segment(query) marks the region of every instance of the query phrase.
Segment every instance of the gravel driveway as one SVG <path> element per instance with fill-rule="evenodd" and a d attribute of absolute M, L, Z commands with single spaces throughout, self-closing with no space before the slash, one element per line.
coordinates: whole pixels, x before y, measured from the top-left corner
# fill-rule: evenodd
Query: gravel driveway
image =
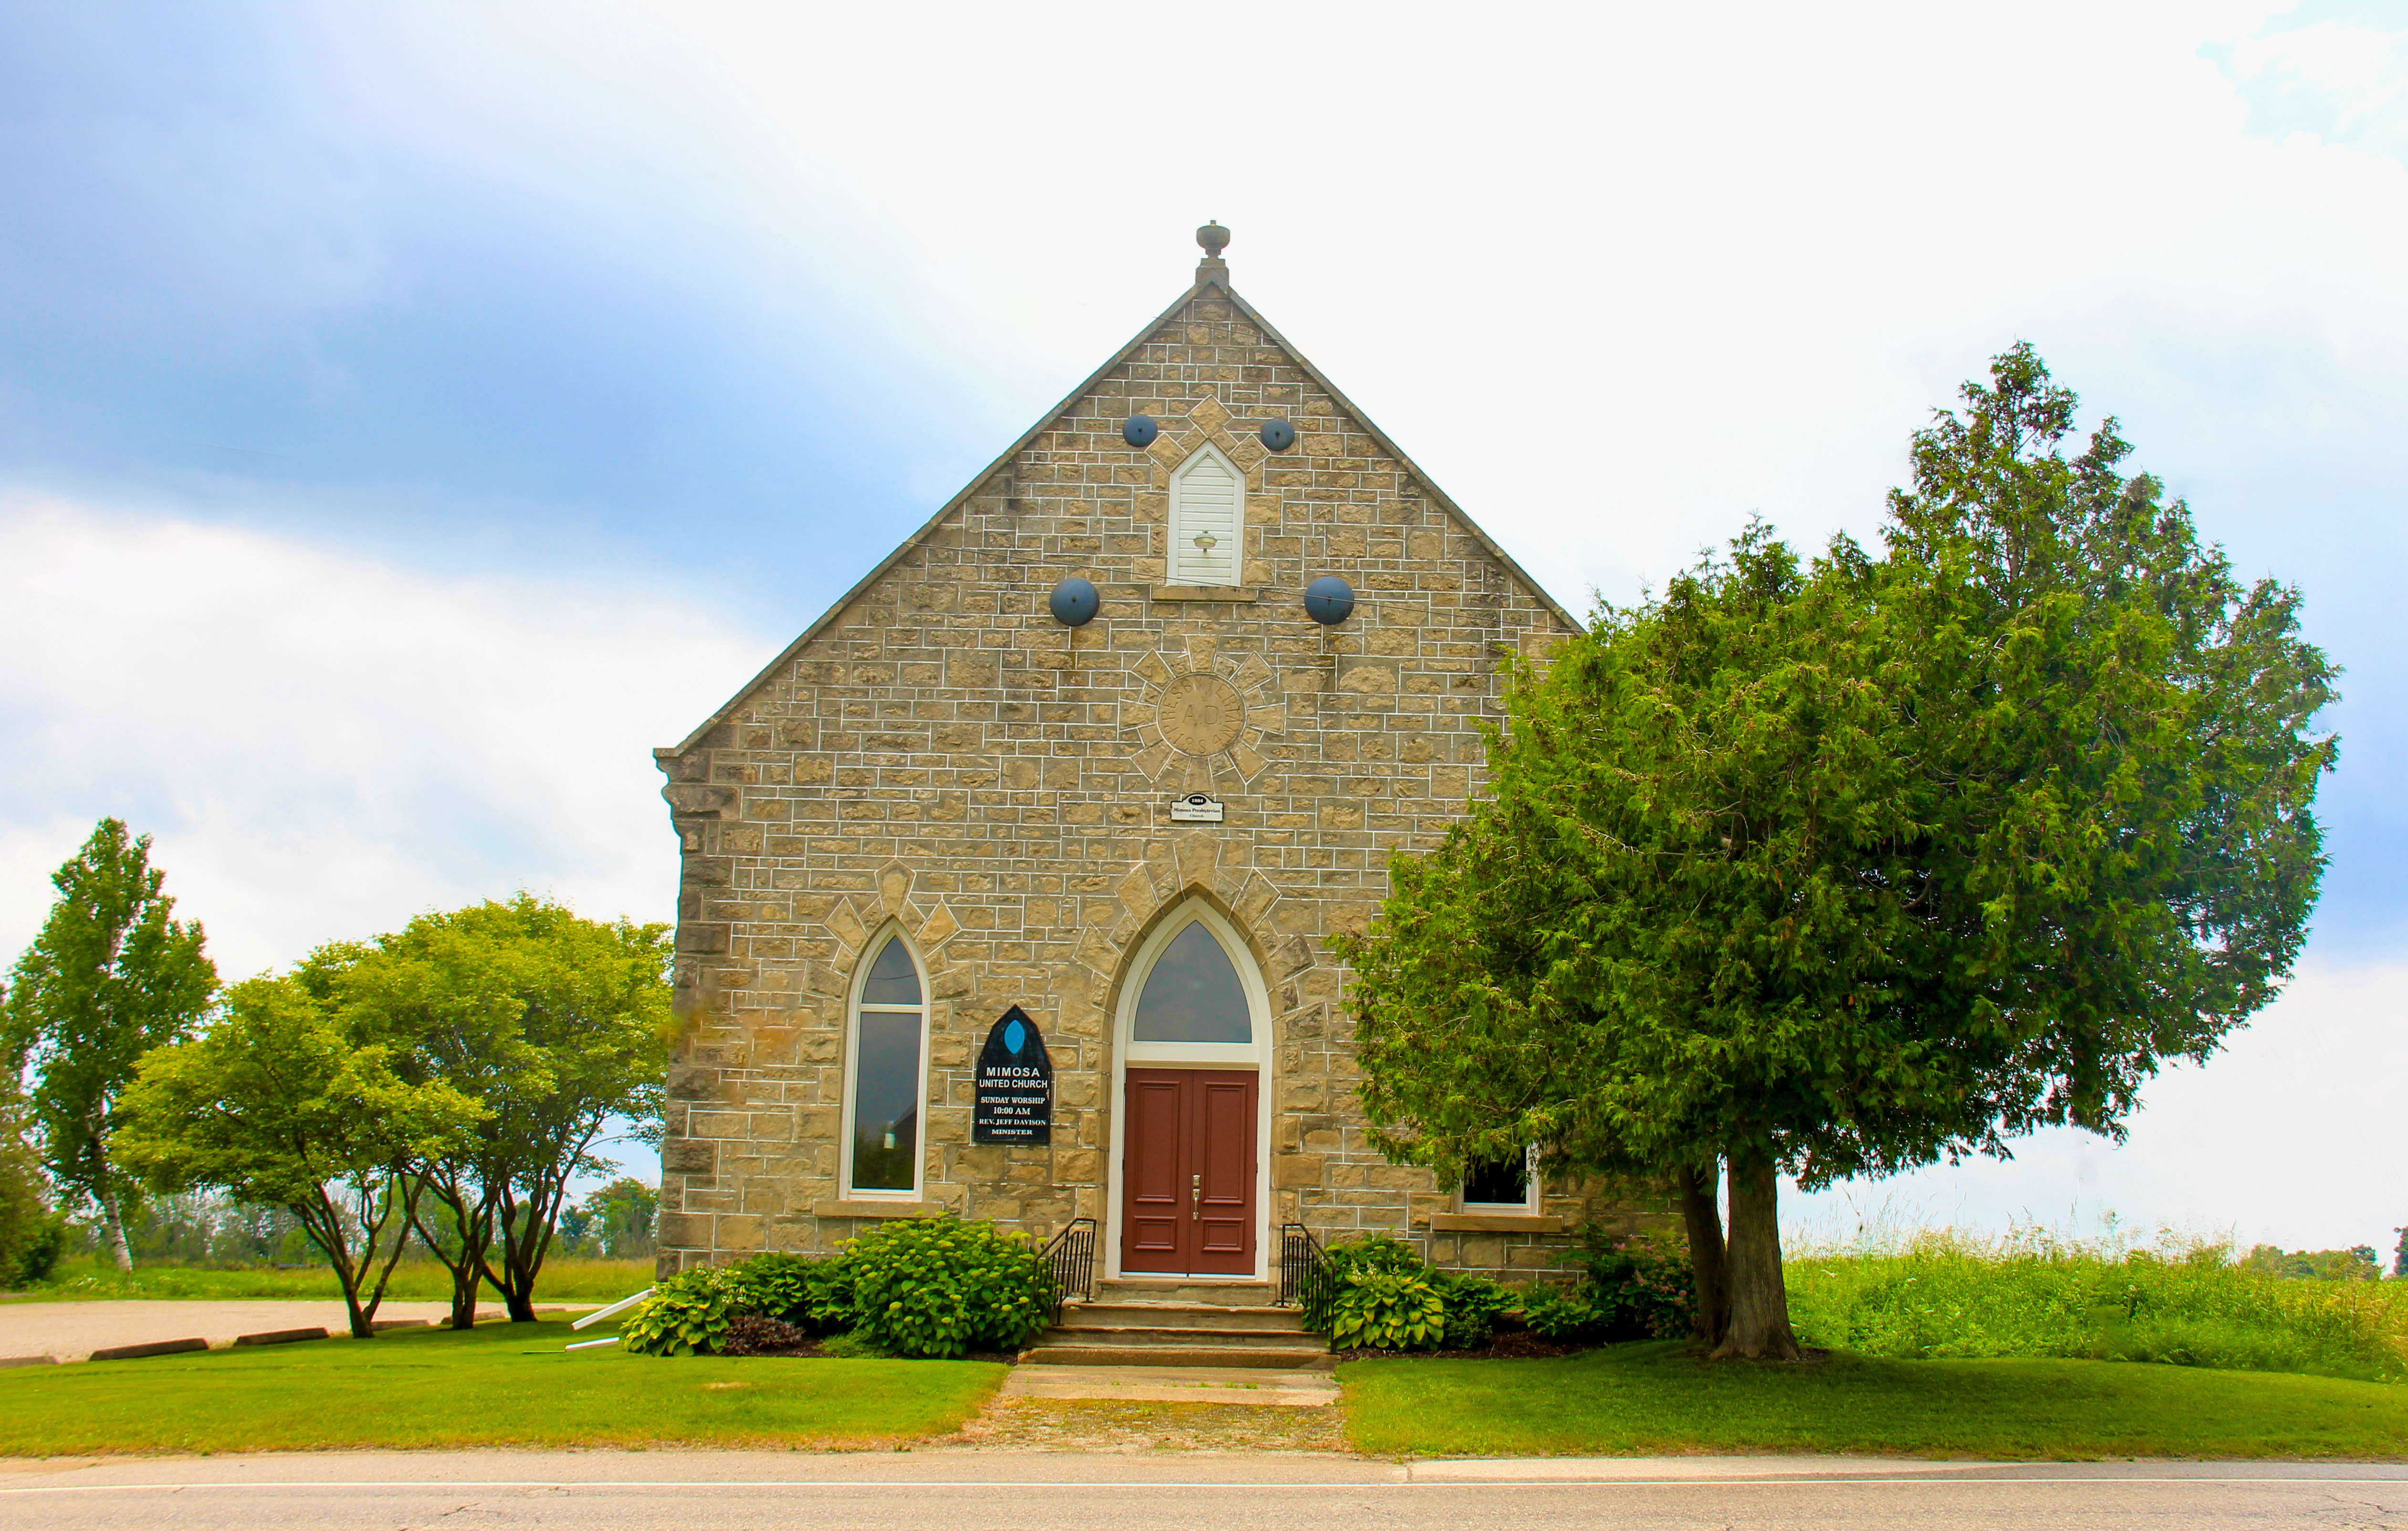
<path fill-rule="evenodd" d="M 336 1336 L 348 1332 L 348 1311 L 341 1301 L 251 1300 L 243 1301 L 172 1300 L 105 1300 L 0 1303 L 0 1360 L 46 1354 L 57 1361 L 81 1361 L 96 1349 L 194 1338 L 207 1338 L 213 1347 L 227 1347 L 238 1335 L 321 1325 Z M 446 1319 L 451 1309 L 445 1301 L 386 1302 L 378 1309 L 377 1319 Z M 479 1319 L 504 1317 L 500 1305 L 480 1305 Z"/>

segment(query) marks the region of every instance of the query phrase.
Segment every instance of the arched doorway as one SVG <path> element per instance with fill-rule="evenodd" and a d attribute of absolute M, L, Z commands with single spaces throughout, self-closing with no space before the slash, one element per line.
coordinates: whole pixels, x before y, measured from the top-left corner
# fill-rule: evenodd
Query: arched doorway
<path fill-rule="evenodd" d="M 1114 1178 L 1107 1235 L 1111 1270 L 1125 1275 L 1249 1279 L 1262 1276 L 1268 1199 L 1268 1109 L 1265 1097 L 1271 1042 L 1267 992 L 1243 941 L 1218 910 L 1200 898 L 1188 900 L 1162 919 L 1140 945 L 1121 996 L 1116 1022 L 1111 1159 Z"/>

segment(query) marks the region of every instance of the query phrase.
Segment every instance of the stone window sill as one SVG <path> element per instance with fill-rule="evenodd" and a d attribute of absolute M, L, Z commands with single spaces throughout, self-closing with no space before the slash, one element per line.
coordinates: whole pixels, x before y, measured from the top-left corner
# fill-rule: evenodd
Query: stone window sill
<path fill-rule="evenodd" d="M 1434 1232 L 1506 1232 L 1550 1234 L 1563 1231 L 1566 1220 L 1558 1215 L 1497 1213 L 1444 1213 L 1432 1215 L 1430 1226 Z"/>
<path fill-rule="evenodd" d="M 824 1218 L 840 1217 L 892 1220 L 935 1217 L 942 1214 L 944 1209 L 940 1204 L 925 1201 L 905 1200 L 860 1199 L 856 1200 L 819 1200 L 811 1204 L 812 1216 Z"/>
<path fill-rule="evenodd" d="M 1256 587 L 1157 584 L 1151 587 L 1152 599 L 1161 601 L 1256 602 L 1259 593 Z"/>

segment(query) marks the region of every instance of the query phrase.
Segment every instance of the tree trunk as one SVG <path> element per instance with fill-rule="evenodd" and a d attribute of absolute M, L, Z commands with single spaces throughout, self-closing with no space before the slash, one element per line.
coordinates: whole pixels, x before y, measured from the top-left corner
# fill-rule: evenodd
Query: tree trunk
<path fill-rule="evenodd" d="M 462 1246 L 456 1260 L 418 1215 L 413 1199 L 410 1224 L 451 1276 L 452 1285 L 449 1326 L 455 1331 L 473 1328 L 478 1296 L 484 1279 L 485 1252 L 491 1238 L 491 1203 L 480 1200 L 472 1213 L 468 1195 L 457 1178 L 438 1181 L 431 1177 L 423 1182 L 421 1195 L 431 1195 L 449 1217 Z"/>
<path fill-rule="evenodd" d="M 371 1313 L 363 1310 L 359 1298 L 360 1272 L 351 1256 L 342 1211 L 321 1185 L 317 1191 L 315 1203 L 287 1203 L 302 1223 L 303 1228 L 327 1261 L 343 1292 L 352 1338 L 365 1339 L 375 1338 Z"/>
<path fill-rule="evenodd" d="M 1694 1316 L 1694 1338 L 1708 1349 L 1719 1344 L 1728 1326 L 1730 1310 L 1724 1231 L 1716 1202 L 1719 1176 L 1719 1163 L 1710 1162 L 1707 1166 L 1684 1167 L 1678 1180 L 1698 1299 Z"/>
<path fill-rule="evenodd" d="M 455 1331 L 474 1328 L 477 1302 L 482 1279 L 478 1265 L 467 1261 L 452 1270 L 453 1287 L 449 1326 Z"/>
<path fill-rule="evenodd" d="M 539 1265 L 522 1246 L 513 1245 L 509 1248 L 505 1267 L 509 1281 L 504 1295 L 506 1309 L 512 1323 L 524 1323 L 536 1321 L 533 1301 L 534 1285 Z"/>
<path fill-rule="evenodd" d="M 1729 1158 L 1727 1280 L 1730 1306 L 1729 1327 L 1713 1357 L 1796 1360 L 1801 1353 L 1789 1325 L 1777 1226 L 1777 1168 L 1770 1158 L 1734 1156 Z"/>
<path fill-rule="evenodd" d="M 114 1193 L 106 1193 L 101 1198 L 114 1262 L 120 1273 L 130 1273 L 133 1267 L 121 1201 Z"/>
<path fill-rule="evenodd" d="M 526 1199 L 522 1203 L 506 1191 L 500 1203 L 494 1241 L 503 1257 L 494 1283 L 502 1289 L 506 1309 L 512 1323 L 535 1322 L 534 1293 L 549 1247 L 552 1219 L 558 1214 L 565 1183 L 539 1177 Z"/>

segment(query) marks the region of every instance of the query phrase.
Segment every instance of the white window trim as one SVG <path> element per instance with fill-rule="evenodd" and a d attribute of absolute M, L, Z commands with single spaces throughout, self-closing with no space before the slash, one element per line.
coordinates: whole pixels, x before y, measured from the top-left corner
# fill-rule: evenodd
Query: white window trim
<path fill-rule="evenodd" d="M 1244 472 L 1217 447 L 1209 442 L 1200 446 L 1174 469 L 1170 479 L 1165 578 L 1169 584 L 1217 588 L 1236 588 L 1244 582 L 1247 481 Z M 1231 477 L 1235 485 L 1231 532 L 1230 577 L 1225 581 L 1208 582 L 1182 577 L 1180 564 L 1182 537 L 1182 490 L 1186 477 L 1198 463 L 1209 458 L 1218 463 Z"/>
<path fill-rule="evenodd" d="M 1542 1210 L 1543 1189 L 1540 1179 L 1537 1144 L 1526 1146 L 1525 1174 L 1526 1190 L 1524 1198 L 1517 1202 L 1476 1202 L 1469 1200 L 1467 1195 L 1458 1194 L 1458 1205 L 1465 1214 L 1537 1214 Z M 1468 1191 L 1468 1177 L 1464 1190 Z"/>
<path fill-rule="evenodd" d="M 840 1118 L 838 1198 L 858 1201 L 917 1201 L 923 1198 L 929 1131 L 928 1076 L 931 1035 L 930 985 L 925 966 L 900 923 L 891 922 L 880 929 L 864 947 L 848 992 L 845 1058 Z M 918 1085 L 918 1140 L 912 1159 L 912 1186 L 908 1190 L 857 1188 L 852 1181 L 857 1094 L 855 1086 L 860 1047 L 860 1018 L 863 1013 L 916 1013 L 920 1016 Z M 867 1005 L 860 999 L 875 964 L 890 939 L 900 939 L 917 975 L 922 998 L 919 1006 Z"/>
<path fill-rule="evenodd" d="M 1207 899 L 1190 896 L 1158 923 L 1132 959 L 1114 1018 L 1105 1235 L 1105 1275 L 1117 1279 L 1121 1273 L 1123 1200 L 1125 1195 L 1126 1071 L 1132 1067 L 1205 1067 L 1256 1072 L 1261 1076 L 1256 1103 L 1255 1267 L 1249 1280 L 1267 1280 L 1274 1255 L 1271 1246 L 1271 1125 L 1278 1109 L 1269 1094 L 1273 1080 L 1271 1015 L 1267 986 L 1248 946 L 1232 924 Z M 1182 930 L 1200 922 L 1220 940 L 1237 971 L 1249 1006 L 1254 1040 L 1248 1044 L 1134 1042 L 1133 1032 L 1139 1001 L 1157 958 Z"/>
<path fill-rule="evenodd" d="M 1264 1070 L 1269 1009 L 1266 987 L 1247 948 L 1229 923 L 1207 903 L 1192 899 L 1157 926 L 1139 950 L 1127 991 L 1121 1034 L 1125 1040 L 1123 1056 L 1132 1066 L 1176 1066 Z M 1172 941 L 1191 923 L 1203 923 L 1223 948 L 1238 975 L 1248 1004 L 1254 1040 L 1244 1043 L 1140 1041 L 1134 1039 L 1135 1010 L 1154 965 Z"/>

